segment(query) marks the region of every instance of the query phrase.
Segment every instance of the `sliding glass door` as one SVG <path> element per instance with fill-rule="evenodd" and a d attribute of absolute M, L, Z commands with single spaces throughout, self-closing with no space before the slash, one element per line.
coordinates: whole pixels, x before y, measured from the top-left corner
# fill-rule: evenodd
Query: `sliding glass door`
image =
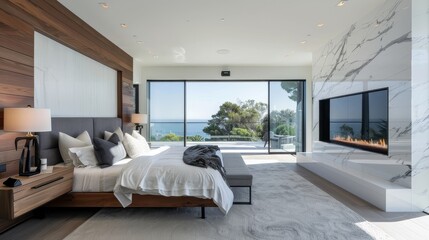
<path fill-rule="evenodd" d="M 150 126 L 149 124 L 150 139 L 152 146 L 171 145 L 191 146 L 198 144 L 212 144 L 219 145 L 223 152 L 271 153 L 291 153 L 303 150 L 304 90 L 304 81 L 149 81 L 148 85 Z"/>
<path fill-rule="evenodd" d="M 178 82 L 166 81 L 158 82 L 149 82 L 148 86 L 149 88 L 148 94 L 149 98 L 149 127 L 150 141 L 152 146 L 175 145 L 184 146 L 185 127 L 184 123 L 185 115 L 184 108 L 185 110 L 185 100 L 184 96 L 185 92 L 185 84 L 182 80 Z"/>
<path fill-rule="evenodd" d="M 262 129 L 262 117 L 267 114 L 268 98 L 268 83 L 265 81 L 243 81 L 239 82 L 225 81 L 186 81 L 186 121 L 187 145 L 204 144 L 215 144 L 220 146 L 223 150 L 258 153 L 266 153 L 268 149 L 263 146 L 262 138 L 263 134 Z"/>
<path fill-rule="evenodd" d="M 269 148 L 271 153 L 296 152 L 303 151 L 304 121 L 304 81 L 270 81 L 269 86 L 270 97 L 269 102 L 270 111 L 268 132 L 266 136 L 268 138 L 270 147 Z"/>

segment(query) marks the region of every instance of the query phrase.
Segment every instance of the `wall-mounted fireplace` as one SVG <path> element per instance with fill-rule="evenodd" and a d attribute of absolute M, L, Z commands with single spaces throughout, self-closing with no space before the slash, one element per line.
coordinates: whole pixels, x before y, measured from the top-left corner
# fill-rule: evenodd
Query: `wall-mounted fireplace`
<path fill-rule="evenodd" d="M 381 89 L 320 100 L 319 105 L 319 131 L 320 141 L 338 144 L 384 154 L 388 155 L 388 88 Z"/>

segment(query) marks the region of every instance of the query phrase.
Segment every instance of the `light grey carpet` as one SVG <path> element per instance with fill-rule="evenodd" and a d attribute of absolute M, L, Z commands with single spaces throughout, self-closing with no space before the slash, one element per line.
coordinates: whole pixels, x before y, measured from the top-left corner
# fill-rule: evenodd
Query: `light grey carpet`
<path fill-rule="evenodd" d="M 207 208 L 205 220 L 198 218 L 200 212 L 198 208 L 164 209 L 160 208 L 152 209 L 103 209 L 69 235 L 66 239 L 104 239 L 179 239 L 232 239 L 236 240 L 241 239 L 346 239 L 391 239 L 388 235 L 336 200 L 294 172 L 287 169 L 286 163 L 265 164 L 251 165 L 250 169 L 254 176 L 253 197 L 253 205 L 234 205 L 226 217 L 216 208 Z M 236 195 L 245 196 L 241 192 Z"/>

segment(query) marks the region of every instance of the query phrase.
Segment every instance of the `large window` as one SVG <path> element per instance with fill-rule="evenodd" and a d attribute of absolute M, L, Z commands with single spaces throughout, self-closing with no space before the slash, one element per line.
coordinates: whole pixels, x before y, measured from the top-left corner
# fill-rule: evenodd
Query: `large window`
<path fill-rule="evenodd" d="M 184 125 L 184 105 L 185 107 L 184 98 L 185 82 L 158 82 L 150 84 L 149 99 L 149 110 L 150 108 L 149 120 L 150 140 L 152 143 L 164 145 L 166 144 L 171 145 L 183 145 L 183 141 L 185 132 Z"/>
<path fill-rule="evenodd" d="M 168 145 L 183 145 L 188 146 L 198 144 L 215 144 L 220 146 L 223 151 L 260 153 L 275 152 L 290 152 L 303 151 L 303 91 L 304 81 L 149 81 L 149 92 L 150 140 L 153 146 Z"/>

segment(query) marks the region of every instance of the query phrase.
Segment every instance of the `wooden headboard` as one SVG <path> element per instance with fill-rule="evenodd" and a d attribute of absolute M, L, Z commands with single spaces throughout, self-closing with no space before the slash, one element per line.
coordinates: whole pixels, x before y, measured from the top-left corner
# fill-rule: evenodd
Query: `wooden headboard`
<path fill-rule="evenodd" d="M 40 158 L 48 158 L 48 165 L 54 165 L 63 162 L 59 151 L 58 144 L 58 140 L 59 132 L 62 132 L 74 137 L 78 136 L 78 135 L 84 131 L 88 131 L 88 132 L 92 139 L 95 137 L 103 138 L 104 134 L 104 131 L 108 131 L 113 132 L 117 128 L 122 126 L 122 120 L 119 118 L 52 118 L 52 131 L 46 132 L 38 133 L 39 137 Z"/>

